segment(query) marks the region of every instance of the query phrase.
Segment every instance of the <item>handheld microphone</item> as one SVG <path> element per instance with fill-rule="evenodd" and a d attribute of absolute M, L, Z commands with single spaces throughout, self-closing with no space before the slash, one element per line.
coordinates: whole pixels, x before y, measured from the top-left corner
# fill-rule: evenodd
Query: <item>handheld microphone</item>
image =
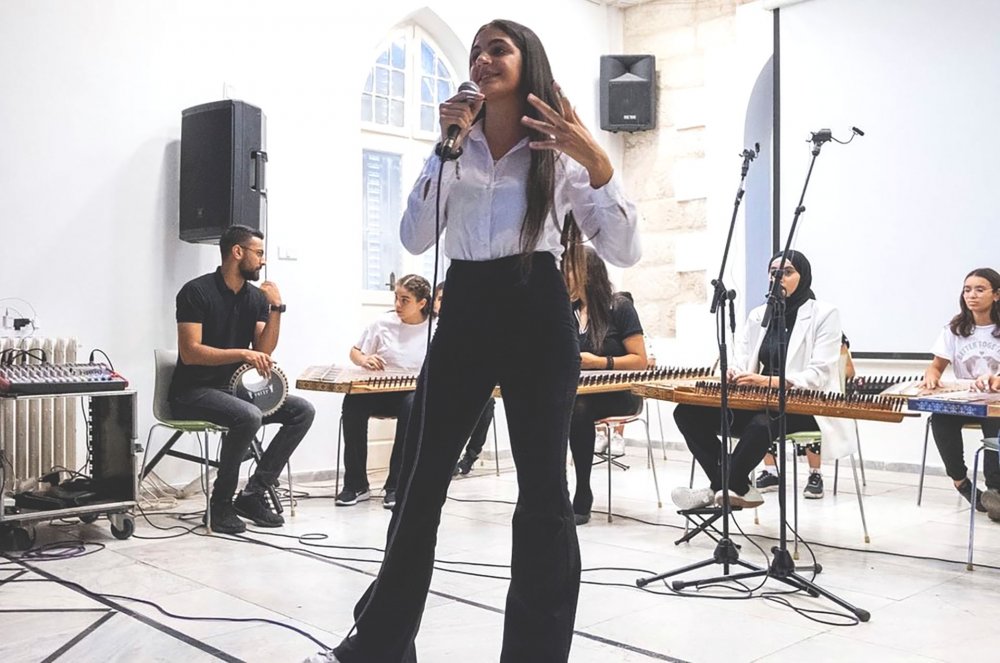
<path fill-rule="evenodd" d="M 866 133 L 857 127 L 852 126 L 851 129 L 854 133 L 860 136 L 864 136 L 865 134 Z"/>
<path fill-rule="evenodd" d="M 456 124 L 453 124 L 448 127 L 447 136 L 443 142 L 441 148 L 441 154 L 444 159 L 455 159 L 458 155 L 454 153 L 454 146 L 462 127 Z M 464 93 L 470 97 L 479 93 L 479 88 L 477 84 L 471 81 L 461 83 L 458 89 L 458 93 Z"/>

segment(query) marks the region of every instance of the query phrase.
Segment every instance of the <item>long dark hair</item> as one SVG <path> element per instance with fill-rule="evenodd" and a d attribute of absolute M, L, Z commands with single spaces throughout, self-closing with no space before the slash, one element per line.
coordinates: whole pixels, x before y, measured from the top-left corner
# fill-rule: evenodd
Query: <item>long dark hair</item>
<path fill-rule="evenodd" d="M 484 29 L 493 28 L 500 30 L 509 37 L 522 54 L 522 68 L 520 73 L 521 91 L 524 96 L 524 114 L 537 120 L 546 121 L 539 112 L 526 101 L 528 93 L 533 94 L 558 111 L 562 105 L 553 87 L 554 79 L 548 57 L 539 37 L 528 27 L 507 19 L 495 19 L 479 28 L 473 42 Z M 544 225 L 552 210 L 555 186 L 556 155 L 552 150 L 531 150 L 529 171 L 527 181 L 527 208 L 520 234 L 521 251 L 527 260 L 534 251 L 542 234 Z M 530 139 L 536 141 L 548 140 L 549 136 L 533 129 L 528 129 Z M 480 117 L 486 113 L 488 104 L 484 104 Z M 571 263 L 574 258 L 567 256 Z M 572 223 L 570 218 L 565 223 Z"/>
<path fill-rule="evenodd" d="M 580 253 L 585 269 L 573 270 L 575 290 L 582 298 L 587 308 L 588 320 L 587 339 L 594 352 L 601 353 L 605 339 L 611 326 L 612 309 L 618 297 L 613 291 L 605 263 L 591 246 L 582 246 Z"/>
<path fill-rule="evenodd" d="M 990 283 L 993 294 L 1000 290 L 1000 273 L 991 268 L 978 268 L 969 272 L 963 280 L 963 291 L 959 297 L 960 312 L 951 319 L 949 327 L 952 334 L 968 337 L 972 335 L 976 326 L 973 314 L 965 302 L 964 295 L 964 284 L 967 279 L 974 276 L 986 279 Z M 990 310 L 990 319 L 994 325 L 993 336 L 1000 338 L 1000 302 L 994 301 Z"/>

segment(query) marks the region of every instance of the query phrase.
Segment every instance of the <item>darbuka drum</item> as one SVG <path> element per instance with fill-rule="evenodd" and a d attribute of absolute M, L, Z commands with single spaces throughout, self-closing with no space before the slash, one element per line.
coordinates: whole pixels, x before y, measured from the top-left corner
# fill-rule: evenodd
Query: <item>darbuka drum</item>
<path fill-rule="evenodd" d="M 252 364 L 243 364 L 234 374 L 230 382 L 230 391 L 235 396 L 257 406 L 265 417 L 272 414 L 282 407 L 288 394 L 288 382 L 286 377 L 279 367 L 272 365 L 270 371 L 270 376 L 266 378 L 260 375 Z"/>

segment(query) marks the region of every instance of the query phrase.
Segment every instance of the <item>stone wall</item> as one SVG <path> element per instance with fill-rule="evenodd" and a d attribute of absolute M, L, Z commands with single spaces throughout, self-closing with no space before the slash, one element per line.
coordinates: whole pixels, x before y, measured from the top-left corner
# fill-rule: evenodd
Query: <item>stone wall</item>
<path fill-rule="evenodd" d="M 709 0 L 674 2 L 667 0 L 631 7 L 624 12 L 624 52 L 655 54 L 657 71 L 657 129 L 626 135 L 623 167 L 626 185 L 642 214 L 643 261 L 623 274 L 622 288 L 632 292 L 648 335 L 660 338 L 676 337 L 678 307 L 687 304 L 703 304 L 708 298 L 706 272 L 678 262 L 678 253 L 692 237 L 705 233 L 707 226 L 707 170 L 705 166 L 705 141 L 710 117 L 705 105 L 706 56 L 714 47 L 729 46 L 735 38 L 736 8 L 753 0 Z"/>

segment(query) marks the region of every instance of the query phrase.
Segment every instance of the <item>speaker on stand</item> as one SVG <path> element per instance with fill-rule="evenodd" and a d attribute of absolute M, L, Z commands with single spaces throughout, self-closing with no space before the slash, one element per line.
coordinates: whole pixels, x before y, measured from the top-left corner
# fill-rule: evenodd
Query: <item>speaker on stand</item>
<path fill-rule="evenodd" d="M 617 132 L 622 131 L 633 132 L 654 129 L 656 122 L 656 82 L 655 59 L 654 55 L 608 55 L 600 57 L 600 112 L 601 128 L 608 131 Z"/>
<path fill-rule="evenodd" d="M 191 107 L 182 111 L 180 171 L 180 240 L 196 243 L 216 243 L 228 226 L 239 224 L 264 231 L 266 224 L 266 170 L 267 154 L 265 150 L 266 119 L 260 108 L 239 100 L 224 100 Z"/>

